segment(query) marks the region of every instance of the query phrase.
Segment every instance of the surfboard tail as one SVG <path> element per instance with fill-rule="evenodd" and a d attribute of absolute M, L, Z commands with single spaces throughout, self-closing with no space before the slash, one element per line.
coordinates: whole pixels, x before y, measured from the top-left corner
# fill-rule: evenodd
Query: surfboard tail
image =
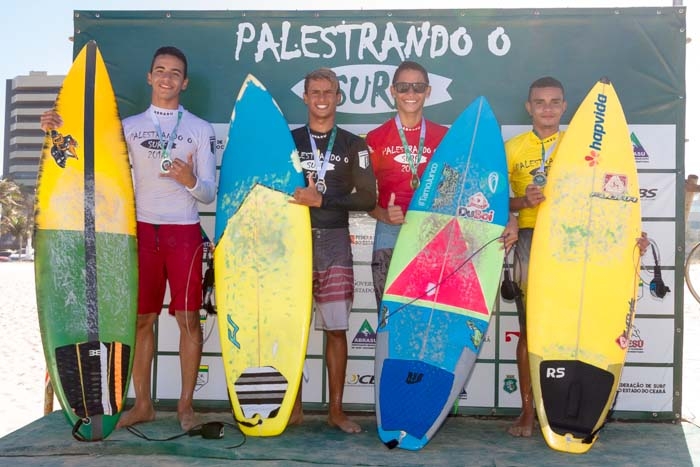
<path fill-rule="evenodd" d="M 131 346 L 118 342 L 88 341 L 81 343 L 65 345 L 55 349 L 56 372 L 61 389 L 65 395 L 65 399 L 73 413 L 79 420 L 79 424 L 92 427 L 99 416 L 116 416 L 122 411 L 129 381 L 129 364 L 131 356 Z M 109 433 L 107 430 L 97 430 L 90 428 L 80 430 L 80 436 L 92 441 L 101 439 Z"/>

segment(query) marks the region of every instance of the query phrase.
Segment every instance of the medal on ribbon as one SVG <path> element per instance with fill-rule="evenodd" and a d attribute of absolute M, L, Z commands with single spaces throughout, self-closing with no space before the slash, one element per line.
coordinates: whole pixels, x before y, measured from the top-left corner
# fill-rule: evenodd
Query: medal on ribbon
<path fill-rule="evenodd" d="M 422 157 L 424 145 L 426 129 L 425 119 L 422 117 L 418 149 L 417 154 L 413 154 L 407 141 L 398 113 L 395 117 L 395 123 L 404 149 L 405 157 L 408 163 L 410 169 L 411 175 L 410 185 L 411 189 L 415 191 L 420 185 L 420 180 L 417 174 L 418 168 Z"/>
<path fill-rule="evenodd" d="M 540 139 L 541 149 L 541 163 L 540 167 L 534 175 L 533 178 L 533 184 L 543 188 L 547 182 L 546 167 L 546 163 L 557 144 L 558 140 L 559 132 L 557 132 L 555 141 L 545 152 L 544 141 Z M 536 131 L 533 128 L 533 133 L 539 138 Z"/>
<path fill-rule="evenodd" d="M 539 172 L 539 171 L 534 175 L 533 179 L 533 183 L 538 186 L 543 188 L 546 184 L 547 180 L 546 174 L 545 176 L 544 172 Z"/>
<path fill-rule="evenodd" d="M 161 128 L 160 124 L 156 115 L 155 110 L 151 109 L 150 117 L 155 127 L 160 142 L 161 158 L 160 169 L 161 173 L 168 173 L 172 166 L 173 162 L 170 156 L 174 141 L 177 136 L 177 132 L 183 113 L 183 106 L 178 106 L 177 121 L 167 140 Z"/>
<path fill-rule="evenodd" d="M 420 185 L 420 181 L 417 175 L 418 174 L 413 174 L 411 180 L 410 184 L 412 189 L 415 191 Z"/>
<path fill-rule="evenodd" d="M 309 127 L 307 125 L 307 129 L 314 160 L 314 167 L 316 171 L 316 188 L 319 193 L 324 194 L 327 190 L 327 186 L 325 180 L 325 176 L 331 156 L 332 150 L 336 136 L 337 128 L 335 125 L 331 132 L 326 150 L 322 162 L 320 159 L 320 152 L 318 149 L 314 138 Z"/>

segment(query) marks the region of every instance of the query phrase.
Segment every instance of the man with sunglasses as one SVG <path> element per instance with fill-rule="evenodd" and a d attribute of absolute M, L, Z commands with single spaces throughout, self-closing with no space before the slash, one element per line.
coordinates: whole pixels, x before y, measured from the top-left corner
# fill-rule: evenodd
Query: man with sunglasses
<path fill-rule="evenodd" d="M 388 269 L 400 228 L 414 192 L 419 187 L 422 174 L 448 129 L 424 118 L 423 111 L 425 101 L 430 95 L 429 75 L 424 67 L 414 61 L 404 61 L 397 67 L 392 80 L 391 93 L 395 100 L 397 112 L 395 116 L 367 134 L 366 140 L 370 150 L 370 156 L 377 181 L 378 191 L 377 206 L 369 214 L 377 220 L 373 247 L 372 270 L 375 295 L 378 309 L 384 292 Z M 517 240 L 517 227 L 514 216 L 512 216 L 504 235 L 504 244 L 508 248 Z"/>
<path fill-rule="evenodd" d="M 394 74 L 390 91 L 395 103 L 397 112 L 395 116 L 367 134 L 366 141 L 369 147 L 371 160 L 377 182 L 378 192 L 377 206 L 369 214 L 377 220 L 375 230 L 372 262 L 371 266 L 376 300 L 379 308 L 384 290 L 388 268 L 401 225 L 404 221 L 404 216 L 412 197 L 419 185 L 422 174 L 440 142 L 446 133 L 447 128 L 424 118 L 423 109 L 426 100 L 430 95 L 431 90 L 428 73 L 422 65 L 412 61 L 404 61 L 397 68 Z"/>

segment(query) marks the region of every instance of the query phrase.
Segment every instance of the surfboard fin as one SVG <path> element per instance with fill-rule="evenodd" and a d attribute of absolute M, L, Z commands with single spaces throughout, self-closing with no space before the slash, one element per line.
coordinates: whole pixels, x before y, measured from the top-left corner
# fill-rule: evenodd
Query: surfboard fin
<path fill-rule="evenodd" d="M 398 440 L 394 439 L 384 443 L 387 448 L 392 449 L 396 448 L 398 446 L 399 442 Z"/>

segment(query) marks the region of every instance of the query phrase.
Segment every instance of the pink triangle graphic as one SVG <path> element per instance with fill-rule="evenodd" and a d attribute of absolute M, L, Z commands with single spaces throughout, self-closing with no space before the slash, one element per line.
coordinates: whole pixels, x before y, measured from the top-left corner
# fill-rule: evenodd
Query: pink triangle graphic
<path fill-rule="evenodd" d="M 478 276 L 471 260 L 464 264 L 470 254 L 469 247 L 464 239 L 457 219 L 453 219 L 436 235 L 396 278 L 387 289 L 385 293 L 415 299 L 428 300 L 440 304 L 466 309 L 488 316 L 488 310 Z"/>

